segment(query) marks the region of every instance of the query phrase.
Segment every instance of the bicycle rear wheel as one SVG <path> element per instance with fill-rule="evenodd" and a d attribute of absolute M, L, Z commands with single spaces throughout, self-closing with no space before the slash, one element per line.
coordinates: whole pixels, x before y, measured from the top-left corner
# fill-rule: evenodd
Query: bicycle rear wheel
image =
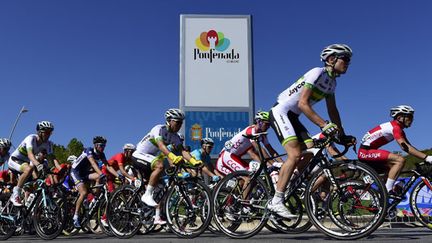
<path fill-rule="evenodd" d="M 245 171 L 239 171 L 230 174 L 223 179 L 216 187 L 214 193 L 214 198 L 213 213 L 214 221 L 218 227 L 223 233 L 232 238 L 241 239 L 252 237 L 260 231 L 266 224 L 269 216 L 269 212 L 266 208 L 270 196 L 266 184 L 258 177 L 254 182 L 250 182 L 251 176 L 249 172 Z"/>
<path fill-rule="evenodd" d="M 14 235 L 16 228 L 15 219 L 16 221 L 16 215 L 13 211 L 13 207 L 12 203 L 7 200 L 6 198 L 6 202 L 2 201 L 2 203 L 5 203 L 5 206 L 0 208 L 0 213 L 1 211 L 0 218 L 0 240 L 6 240 L 10 238 L 10 237 Z"/>
<path fill-rule="evenodd" d="M 368 166 L 358 161 L 344 161 L 332 164 L 329 170 L 335 180 L 335 182 L 322 168 L 313 175 L 306 189 L 306 208 L 308 215 L 314 226 L 327 235 L 336 239 L 351 240 L 361 238 L 370 234 L 380 226 L 384 219 L 386 213 L 387 201 L 387 192 L 376 172 Z"/>
<path fill-rule="evenodd" d="M 415 185 L 412 193 L 410 197 L 410 203 L 411 209 L 418 221 L 425 226 L 430 229 L 432 229 L 432 186 L 430 180 L 426 178 L 420 181 Z"/>

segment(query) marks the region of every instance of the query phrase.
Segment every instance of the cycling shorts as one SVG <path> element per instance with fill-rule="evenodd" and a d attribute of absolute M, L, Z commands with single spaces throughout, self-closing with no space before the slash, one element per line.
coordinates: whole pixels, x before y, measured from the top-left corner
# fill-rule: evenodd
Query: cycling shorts
<path fill-rule="evenodd" d="M 221 174 L 226 175 L 227 175 L 235 171 L 246 170 L 248 170 L 249 164 L 236 155 L 226 151 L 222 151 L 220 154 L 218 159 L 216 163 L 216 168 Z"/>
<path fill-rule="evenodd" d="M 8 165 L 9 169 L 20 174 L 21 173 L 23 173 L 24 166 L 25 167 L 29 165 L 29 162 L 20 160 L 13 156 L 11 156 L 8 161 Z"/>
<path fill-rule="evenodd" d="M 90 181 L 89 176 L 92 172 L 91 171 L 72 169 L 72 171 L 70 173 L 72 180 L 75 185 L 75 186 L 79 186 L 81 183 L 85 183 Z"/>
<path fill-rule="evenodd" d="M 275 132 L 279 140 L 283 146 L 290 141 L 296 140 L 302 143 L 311 143 L 312 140 L 307 130 L 299 120 L 298 115 L 291 111 L 286 112 L 280 107 L 276 104 L 269 112 L 271 126 Z"/>

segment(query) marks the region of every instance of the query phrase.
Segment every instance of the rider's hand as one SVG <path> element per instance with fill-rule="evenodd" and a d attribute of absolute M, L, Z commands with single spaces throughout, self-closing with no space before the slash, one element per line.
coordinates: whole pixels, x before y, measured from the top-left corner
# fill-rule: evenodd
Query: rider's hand
<path fill-rule="evenodd" d="M 200 160 L 196 160 L 195 158 L 191 158 L 189 161 L 191 165 L 192 164 L 194 166 L 200 165 L 204 163 Z"/>
<path fill-rule="evenodd" d="M 326 137 L 335 135 L 338 131 L 339 130 L 337 125 L 335 123 L 329 122 L 327 121 L 325 126 L 321 128 L 321 129 L 323 133 Z"/>
<path fill-rule="evenodd" d="M 427 155 L 429 156 L 426 156 L 425 161 L 428 163 L 432 163 L 432 156 L 431 155 Z"/>
<path fill-rule="evenodd" d="M 172 163 L 175 165 L 182 161 L 183 159 L 183 157 L 181 156 L 177 156 L 171 152 L 168 154 L 168 158 L 172 161 Z"/>

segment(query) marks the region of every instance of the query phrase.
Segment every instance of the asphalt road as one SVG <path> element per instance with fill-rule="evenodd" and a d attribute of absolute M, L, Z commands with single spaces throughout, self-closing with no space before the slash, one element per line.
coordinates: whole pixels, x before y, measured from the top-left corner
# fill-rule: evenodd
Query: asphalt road
<path fill-rule="evenodd" d="M 305 233 L 288 235 L 286 234 L 276 234 L 268 232 L 263 232 L 249 239 L 241 240 L 230 239 L 222 235 L 217 235 L 207 232 L 199 237 L 192 239 L 182 239 L 171 233 L 163 232 L 146 235 L 137 235 L 129 239 L 119 239 L 102 235 L 86 234 L 82 233 L 71 237 L 61 236 L 51 242 L 98 242 L 102 242 L 106 243 L 111 242 L 147 242 L 156 243 L 161 242 L 165 243 L 172 242 L 186 242 L 190 243 L 194 242 L 217 243 L 233 242 L 240 243 L 262 243 L 269 242 L 273 243 L 282 242 L 306 242 L 310 241 L 317 242 L 353 242 L 351 241 L 346 241 L 334 240 L 315 230 L 312 229 Z M 381 228 L 368 237 L 356 241 L 379 242 L 420 242 L 424 243 L 428 242 L 432 242 L 432 230 L 421 227 L 405 227 L 403 228 Z M 6 242 L 39 242 L 44 241 L 36 236 L 25 235 L 11 238 Z"/>

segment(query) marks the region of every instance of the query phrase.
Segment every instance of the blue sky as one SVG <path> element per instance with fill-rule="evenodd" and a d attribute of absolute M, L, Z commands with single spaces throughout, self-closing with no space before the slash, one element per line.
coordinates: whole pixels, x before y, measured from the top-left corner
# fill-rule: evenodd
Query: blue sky
<path fill-rule="evenodd" d="M 432 45 L 431 16 L 432 3 L 426 0 L 412 1 L 308 1 L 241 0 L 197 1 L 182 0 L 164 1 L 57 1 L 0 1 L 0 78 L 2 107 L 0 111 L 0 136 L 8 137 L 19 110 L 24 105 L 30 110 L 22 116 L 12 139 L 16 145 L 27 135 L 34 132 L 37 120 L 51 120 L 56 126 L 52 139 L 55 143 L 66 145 L 73 136 L 90 146 L 93 135 L 105 135 L 109 141 L 106 151 L 109 156 L 121 150 L 121 146 L 127 142 L 136 143 L 156 124 L 163 122 L 163 114 L 166 109 L 179 106 L 179 58 L 180 14 L 229 14 L 252 15 L 255 101 L 255 108 L 268 109 L 275 103 L 278 94 L 311 68 L 321 66 L 319 55 L 324 46 L 334 43 L 347 43 L 355 51 L 348 73 L 338 79 L 337 100 L 345 130 L 360 139 L 366 131 L 378 124 L 389 120 L 389 107 L 401 104 L 410 104 L 417 110 L 413 127 L 406 130 L 409 140 L 420 149 L 432 147 L 428 138 L 431 134 L 430 120 L 431 64 Z M 326 118 L 325 101 L 314 107 Z M 311 133 L 319 132 L 317 128 L 301 116 Z M 280 152 L 281 147 L 273 135 L 270 140 Z M 394 143 L 386 149 L 397 150 Z"/>

